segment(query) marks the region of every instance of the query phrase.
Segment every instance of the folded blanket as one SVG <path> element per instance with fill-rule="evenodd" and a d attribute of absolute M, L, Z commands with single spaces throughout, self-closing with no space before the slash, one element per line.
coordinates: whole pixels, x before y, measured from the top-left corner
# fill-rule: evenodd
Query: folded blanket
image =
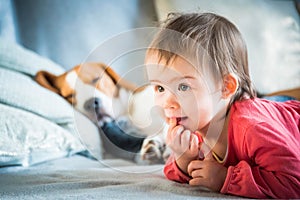
<path fill-rule="evenodd" d="M 84 133 L 78 133 L 78 127 L 75 120 L 73 107 L 63 98 L 39 85 L 33 78 L 37 71 L 42 70 L 46 70 L 58 75 L 66 70 L 49 60 L 40 56 L 39 55 L 16 44 L 7 42 L 0 38 L 0 135 L 0 166 L 15 165 L 30 165 L 41 162 L 79 152 L 85 151 L 87 145 L 83 145 L 80 139 L 80 135 Z"/>
<path fill-rule="evenodd" d="M 0 88 L 1 92 L 0 97 L 0 102 L 8 105 L 32 112 L 58 124 L 63 125 L 67 125 L 68 123 L 72 123 L 73 115 L 73 108 L 61 97 L 45 89 L 35 82 L 32 78 L 39 70 L 46 70 L 55 74 L 60 74 L 65 71 L 62 67 L 48 59 L 41 56 L 23 47 L 18 44 L 6 41 L 2 38 L 0 38 Z"/>
<path fill-rule="evenodd" d="M 74 134 L 55 124 L 43 118 L 29 112 L 6 105 L 0 104 L 0 166 L 15 165 L 21 165 L 26 166 L 45 161 L 70 155 L 85 150 L 79 139 Z"/>
<path fill-rule="evenodd" d="M 26 110 L 41 116 L 51 121 L 61 125 L 69 123 L 73 123 L 74 114 L 73 113 L 73 109 L 71 105 L 58 95 L 44 88 L 39 85 L 30 77 L 15 71 L 8 70 L 4 68 L 0 68 L 0 89 L 1 93 L 0 98 L 0 102 L 11 106 Z"/>
<path fill-rule="evenodd" d="M 6 41 L 2 38 L 0 38 L 0 67 L 5 68 L 12 70 L 14 70 L 28 75 L 33 76 L 40 70 L 45 70 L 51 72 L 55 74 L 60 74 L 64 72 L 65 71 L 62 67 L 48 59 L 44 58 L 40 56 L 34 52 L 27 49 L 15 43 L 10 42 Z"/>

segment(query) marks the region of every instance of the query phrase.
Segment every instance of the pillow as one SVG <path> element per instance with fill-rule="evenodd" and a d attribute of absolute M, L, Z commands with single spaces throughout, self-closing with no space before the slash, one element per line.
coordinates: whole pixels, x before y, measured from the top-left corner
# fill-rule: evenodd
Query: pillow
<path fill-rule="evenodd" d="M 0 67 L 0 89 L 1 93 L 0 98 L 0 102 L 6 104 L 32 112 L 45 118 L 58 124 L 72 123 L 73 113 L 73 108 L 68 102 L 58 95 L 44 88 L 37 83 L 30 77 L 23 74 Z"/>
<path fill-rule="evenodd" d="M 262 93 L 269 93 L 284 89 L 299 87 L 300 83 L 300 50 L 299 52 L 300 42 L 299 15 L 297 11 L 293 0 L 230 0 L 226 1 L 220 0 L 216 0 L 212 1 L 208 0 L 188 0 L 184 1 L 178 0 L 168 0 L 162 1 L 156 0 L 155 3 L 158 16 L 160 20 L 165 19 L 168 12 L 213 12 L 221 15 L 227 18 L 235 24 L 241 32 L 246 42 L 248 49 L 250 73 L 254 84 L 258 91 Z"/>
<path fill-rule="evenodd" d="M 84 155 L 88 156 L 91 156 L 96 159 L 99 160 L 103 159 L 102 141 L 100 139 L 100 131 L 96 125 L 90 120 L 85 116 L 78 111 L 74 109 L 74 125 L 72 128 L 74 133 L 75 132 L 78 136 L 82 143 L 86 148 L 88 152 L 88 153 Z"/>
<path fill-rule="evenodd" d="M 10 115 L 5 123 L 1 120 L 0 131 L 0 139 L 2 144 L 5 138 L 2 134 L 10 134 L 11 137 L 20 139 L 14 140 L 6 137 L 6 145 L 1 146 L 0 155 L 3 163 L 10 164 L 20 164 L 22 161 L 26 165 L 50 159 L 64 156 L 69 153 L 84 151 L 87 156 L 92 156 L 98 159 L 102 159 L 102 154 L 101 143 L 98 129 L 91 121 L 75 110 L 65 99 L 41 86 L 33 80 L 32 76 L 38 71 L 43 69 L 56 74 L 64 73 L 64 69 L 58 65 L 47 59 L 42 57 L 37 54 L 14 43 L 3 41 L 0 37 L 0 102 L 2 106 L 6 105 L 11 112 L 21 113 L 17 120 L 8 120 Z M 41 142 L 35 146 L 44 145 L 42 151 L 27 151 L 25 156 L 20 151 L 13 153 L 14 146 L 18 146 L 21 148 L 24 143 L 19 137 L 21 135 L 28 135 L 26 138 Z M 57 141 L 59 151 L 52 153 L 54 148 L 51 133 L 59 135 L 62 131 L 61 140 Z M 38 131 L 41 138 L 35 138 L 30 135 Z M 80 148 L 70 148 L 78 143 L 82 143 Z M 19 130 L 16 125 L 15 121 L 19 123 Z M 35 116 L 31 121 L 29 116 Z M 0 110 L 2 118 L 4 113 Z M 6 157 L 2 155 L 11 155 Z M 27 143 L 31 143 L 28 139 Z M 85 151 L 88 147 L 88 152 Z"/>
<path fill-rule="evenodd" d="M 65 156 L 69 153 L 78 152 L 88 150 L 85 155 L 94 157 L 98 159 L 102 159 L 102 154 L 101 143 L 98 129 L 90 120 L 74 109 L 69 103 L 59 96 L 40 86 L 32 79 L 26 75 L 2 68 L 0 68 L 0 92 L 1 90 L 0 100 L 2 107 L 6 104 L 8 106 L 1 109 L 0 120 L 0 139 L 5 145 L 1 145 L 0 156 L 4 159 L 8 159 L 7 163 L 2 160 L 2 164 L 18 164 L 29 165 L 42 161 Z M 35 151 L 30 151 L 22 147 L 32 148 L 31 140 L 35 142 Z M 24 141 L 20 136 L 28 138 Z M 6 138 L 8 134 L 13 138 Z M 59 151 L 51 152 L 57 148 Z M 77 146 L 82 143 L 81 147 Z M 17 152 L 11 150 L 16 149 Z M 56 134 L 60 135 L 57 138 Z M 54 145 L 58 146 L 55 149 Z"/>
<path fill-rule="evenodd" d="M 69 155 L 83 151 L 85 149 L 76 135 L 71 134 L 70 132 L 59 126 L 47 120 L 32 113 L 9 106 L 8 105 L 0 104 L 0 122 L 1 132 L 0 141 L 0 166 L 19 165 L 27 166 L 53 159 Z"/>

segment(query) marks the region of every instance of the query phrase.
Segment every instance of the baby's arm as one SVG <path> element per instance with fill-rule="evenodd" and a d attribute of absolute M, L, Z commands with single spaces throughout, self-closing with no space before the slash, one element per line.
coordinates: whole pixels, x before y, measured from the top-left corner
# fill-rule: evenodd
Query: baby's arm
<path fill-rule="evenodd" d="M 248 129 L 243 141 L 241 141 L 239 147 L 242 151 L 243 160 L 242 160 L 234 166 L 229 166 L 226 179 L 220 193 L 226 193 L 254 198 L 266 198 L 270 197 L 275 198 L 300 198 L 300 159 L 298 135 L 294 138 L 285 131 L 281 130 L 281 131 L 276 130 L 272 126 L 265 123 L 261 123 L 256 125 L 257 126 Z"/>
<path fill-rule="evenodd" d="M 164 167 L 164 173 L 166 177 L 170 180 L 171 180 L 182 183 L 188 183 L 191 178 L 186 174 L 179 169 L 177 165 L 176 161 L 174 157 L 174 156 L 173 152 L 170 157 L 168 159 Z"/>

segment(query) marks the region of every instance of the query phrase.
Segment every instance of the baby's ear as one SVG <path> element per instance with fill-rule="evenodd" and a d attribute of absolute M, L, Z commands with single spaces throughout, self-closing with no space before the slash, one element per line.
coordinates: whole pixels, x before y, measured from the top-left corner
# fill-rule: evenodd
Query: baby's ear
<path fill-rule="evenodd" d="M 234 95 L 238 88 L 238 80 L 236 76 L 233 74 L 232 73 L 225 75 L 225 76 L 223 80 L 222 99 L 223 98 L 225 99 L 230 97 L 233 95 Z"/>

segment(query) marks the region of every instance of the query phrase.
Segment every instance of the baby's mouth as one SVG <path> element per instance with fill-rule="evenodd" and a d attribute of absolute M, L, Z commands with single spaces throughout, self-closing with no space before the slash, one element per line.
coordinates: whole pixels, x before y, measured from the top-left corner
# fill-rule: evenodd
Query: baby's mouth
<path fill-rule="evenodd" d="M 176 125 L 182 124 L 188 117 L 177 117 L 176 120 Z"/>

